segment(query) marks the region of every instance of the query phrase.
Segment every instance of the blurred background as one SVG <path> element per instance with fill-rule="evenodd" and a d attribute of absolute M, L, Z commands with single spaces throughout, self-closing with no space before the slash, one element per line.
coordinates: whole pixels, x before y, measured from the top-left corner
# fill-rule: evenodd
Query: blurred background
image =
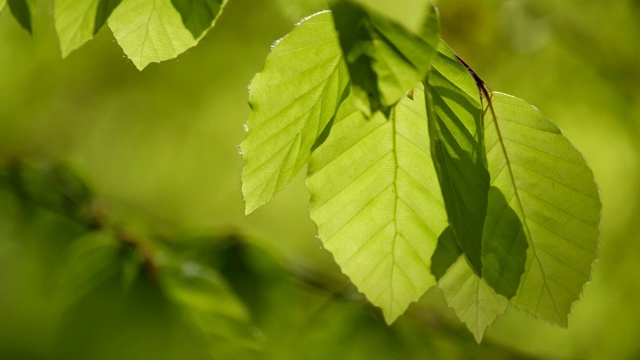
<path fill-rule="evenodd" d="M 53 27 L 53 1 L 38 1 L 32 39 L 5 10 L 0 15 L 0 154 L 2 182 L 0 189 L 0 359 L 235 359 L 400 359 L 455 358 L 640 359 L 640 236 L 638 229 L 640 176 L 640 1 L 450 0 L 439 2 L 442 36 L 491 88 L 526 99 L 558 124 L 592 165 L 604 204 L 600 253 L 591 282 L 573 308 L 568 329 L 557 328 L 511 308 L 488 329 L 484 342 L 478 346 L 445 303 L 439 291 L 432 289 L 391 327 L 354 291 L 322 246 L 308 217 L 308 195 L 301 175 L 264 208 L 244 217 L 240 178 L 242 160 L 238 152 L 248 114 L 247 87 L 254 74 L 261 70 L 272 43 L 287 33 L 299 19 L 325 7 L 322 1 L 266 0 L 230 0 L 221 18 L 200 44 L 172 61 L 151 65 L 140 73 L 124 55 L 107 29 L 63 61 Z M 135 244 L 138 266 L 147 264 L 146 247 L 171 249 L 171 253 L 211 269 L 215 290 L 207 296 L 219 300 L 216 290 L 229 295 L 248 325 L 239 330 L 224 322 L 204 322 L 185 317 L 180 304 L 193 300 L 206 313 L 208 299 L 178 298 L 154 281 L 153 269 L 129 276 L 125 265 L 122 276 L 102 273 L 89 290 L 76 293 L 74 301 L 60 300 L 67 275 L 86 254 L 77 241 L 103 246 L 102 236 Z M 56 205 L 52 187 L 66 194 L 92 194 L 90 216 Z"/>

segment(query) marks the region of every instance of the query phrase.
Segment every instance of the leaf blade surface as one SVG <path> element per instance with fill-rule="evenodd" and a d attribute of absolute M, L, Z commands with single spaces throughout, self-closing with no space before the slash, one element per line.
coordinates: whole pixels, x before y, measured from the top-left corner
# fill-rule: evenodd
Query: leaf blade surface
<path fill-rule="evenodd" d="M 592 266 L 597 254 L 601 205 L 598 189 L 591 170 L 582 155 L 563 135 L 559 128 L 541 114 L 537 109 L 520 99 L 501 93 L 494 93 L 492 100 L 497 120 L 490 116 L 485 119 L 485 131 L 487 142 L 487 156 L 492 176 L 492 186 L 498 187 L 521 220 L 529 243 L 526 270 L 517 293 L 512 302 L 519 307 L 550 322 L 563 326 L 567 326 L 567 319 L 572 303 L 577 300 L 586 282 L 590 279 Z"/>
<path fill-rule="evenodd" d="M 144 69 L 148 64 L 173 59 L 188 49 L 196 45 L 198 41 L 194 39 L 190 32 L 184 27 L 180 15 L 169 0 L 123 0 L 113 11 L 108 21 L 109 26 L 115 38 L 127 56 L 139 70 Z"/>
<path fill-rule="evenodd" d="M 303 21 L 288 35 L 274 45 L 272 52 L 267 59 L 264 70 L 251 81 L 249 100 L 252 110 L 247 124 L 248 132 L 241 145 L 244 162 L 242 177 L 242 189 L 245 200 L 245 213 L 249 213 L 267 202 L 291 180 L 308 161 L 312 148 L 318 137 L 330 123 L 344 95 L 349 80 L 336 37 L 330 13 L 324 11 Z"/>
<path fill-rule="evenodd" d="M 390 121 L 379 113 L 368 119 L 349 101 L 344 102 L 328 140 L 311 155 L 307 183 L 311 195 L 311 217 L 318 227 L 319 235 L 324 245 L 333 255 L 342 270 L 371 302 L 382 309 L 387 323 L 391 323 L 404 312 L 410 303 L 417 300 L 435 281 L 430 272 L 430 259 L 436 245 L 438 235 L 446 226 L 446 218 L 434 170 L 430 161 L 426 116 L 421 87 L 417 87 L 413 100 L 405 99 L 392 111 Z"/>

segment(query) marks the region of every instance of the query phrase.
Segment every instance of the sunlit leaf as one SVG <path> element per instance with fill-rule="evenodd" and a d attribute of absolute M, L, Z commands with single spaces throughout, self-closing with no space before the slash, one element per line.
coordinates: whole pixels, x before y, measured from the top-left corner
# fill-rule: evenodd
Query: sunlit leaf
<path fill-rule="evenodd" d="M 141 70 L 146 67 L 149 63 L 162 61 L 174 58 L 197 44 L 192 35 L 183 25 L 180 15 L 169 0 L 123 0 L 112 12 L 108 22 L 115 38 L 129 59 Z"/>
<path fill-rule="evenodd" d="M 461 249 L 469 261 L 475 273 L 480 276 L 482 272 L 482 232 L 487 211 L 489 184 L 489 174 L 484 157 L 484 149 L 481 119 L 482 112 L 477 100 L 479 94 L 473 79 L 467 70 L 455 57 L 451 50 L 441 41 L 439 51 L 432 64 L 433 68 L 429 76 L 428 87 L 431 101 L 427 101 L 428 106 L 434 105 L 433 116 L 429 116 L 429 130 L 431 145 L 431 152 L 446 206 L 449 224 Z"/>
<path fill-rule="evenodd" d="M 416 87 L 413 100 L 406 98 L 392 111 L 389 121 L 380 112 L 367 120 L 350 100 L 343 103 L 329 137 L 311 156 L 307 184 L 311 194 L 311 217 L 318 227 L 319 235 L 324 245 L 333 255 L 342 270 L 368 299 L 383 310 L 387 322 L 391 323 L 402 314 L 411 302 L 417 300 L 435 281 L 430 271 L 431 255 L 435 249 L 438 236 L 446 226 L 446 216 L 429 151 L 428 129 L 422 87 Z"/>
<path fill-rule="evenodd" d="M 359 4 L 380 14 L 383 14 L 394 22 L 401 24 L 409 30 L 418 34 L 422 29 L 425 17 L 429 15 L 431 1 L 419 0 L 396 0 L 392 1 L 384 0 L 351 0 L 354 2 Z"/>
<path fill-rule="evenodd" d="M 330 13 L 324 12 L 307 19 L 276 44 L 267 59 L 264 70 L 251 81 L 249 100 L 252 110 L 247 124 L 248 133 L 241 146 L 245 163 L 242 175 L 242 188 L 246 204 L 245 211 L 249 213 L 268 201 L 292 179 L 307 162 L 316 139 L 330 123 L 347 88 L 348 77 L 336 36 Z"/>
<path fill-rule="evenodd" d="M 220 14 L 227 0 L 171 0 L 175 8 L 181 15 L 184 26 L 190 31 L 194 38 L 198 38 L 213 25 L 215 21 Z"/>
<path fill-rule="evenodd" d="M 338 1 L 331 5 L 336 28 L 352 82 L 352 94 L 359 110 L 368 115 L 380 110 L 385 113 L 414 87 L 416 83 L 424 79 L 430 67 L 438 42 L 438 20 L 437 13 L 434 8 L 429 12 L 429 16 L 425 18 L 419 33 L 415 33 L 385 16 L 369 10 L 349 1 Z"/>
<path fill-rule="evenodd" d="M 93 38 L 113 9 L 120 1 L 108 0 L 55 0 L 54 7 L 55 17 L 54 15 L 56 29 L 60 42 L 62 56 L 65 57 L 71 52 Z"/>
<path fill-rule="evenodd" d="M 496 294 L 492 288 L 482 279 L 475 274 L 464 257 L 459 257 L 457 261 L 449 269 L 439 282 L 438 285 L 442 289 L 449 306 L 453 308 L 456 314 L 467 326 L 473 334 L 477 342 L 481 341 L 487 326 L 494 322 L 497 317 L 505 312 L 509 304 L 509 300 L 501 295 Z"/>
<path fill-rule="evenodd" d="M 7 3 L 11 12 L 13 16 L 20 25 L 30 34 L 32 33 L 32 10 L 28 0 L 7 0 Z"/>
<path fill-rule="evenodd" d="M 566 327 L 571 305 L 579 296 L 584 285 L 590 278 L 592 264 L 596 257 L 598 244 L 601 205 L 598 191 L 592 172 L 583 157 L 563 135 L 559 129 L 542 115 L 538 110 L 522 100 L 505 94 L 494 93 L 493 100 L 497 121 L 489 115 L 485 119 L 485 129 L 487 156 L 492 177 L 492 184 L 501 190 L 509 204 L 519 216 L 529 243 L 526 271 L 522 277 L 519 289 L 512 302 L 539 317 Z"/>
<path fill-rule="evenodd" d="M 195 262 L 187 261 L 163 261 L 160 266 L 159 277 L 160 283 L 168 299 L 174 303 L 186 320 L 207 338 L 210 344 L 212 352 L 216 358 L 243 358 L 238 354 L 244 354 L 246 358 L 254 358 L 248 354 L 253 354 L 260 349 L 260 343 L 257 337 L 257 330 L 252 324 L 247 310 L 244 305 L 234 294 L 221 276 L 214 270 Z"/>
<path fill-rule="evenodd" d="M 7 0 L 0 0 L 0 13 L 3 9 L 5 5 L 6 1 Z"/>

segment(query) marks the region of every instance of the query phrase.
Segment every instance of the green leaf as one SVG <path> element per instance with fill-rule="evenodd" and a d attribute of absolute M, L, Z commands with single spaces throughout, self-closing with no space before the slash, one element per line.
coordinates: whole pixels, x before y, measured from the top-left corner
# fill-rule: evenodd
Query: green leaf
<path fill-rule="evenodd" d="M 501 295 L 496 294 L 492 288 L 482 279 L 475 274 L 463 257 L 459 257 L 455 263 L 442 278 L 438 284 L 443 291 L 446 300 L 449 305 L 454 311 L 461 321 L 465 323 L 478 343 L 481 341 L 487 327 L 494 322 L 497 317 L 505 312 L 509 304 L 509 300 Z"/>
<path fill-rule="evenodd" d="M 483 236 L 482 262 L 483 266 L 482 278 L 499 294 L 511 299 L 515 295 L 520 283 L 521 277 L 525 270 L 527 242 L 522 224 L 517 214 L 509 205 L 501 191 L 497 188 L 492 186 L 489 191 L 489 201 L 486 220 L 484 225 Z"/>
<path fill-rule="evenodd" d="M 484 151 L 483 136 L 481 120 L 482 112 L 477 100 L 479 94 L 473 78 L 443 41 L 441 42 L 428 81 L 429 96 L 431 101 L 427 100 L 427 107 L 433 105 L 433 116 L 429 116 L 429 132 L 431 144 L 431 153 L 441 187 L 450 226 L 461 249 L 469 261 L 474 272 L 480 276 L 482 272 L 482 233 L 487 212 L 489 185 L 490 181 L 488 169 L 483 157 Z"/>
<path fill-rule="evenodd" d="M 382 309 L 387 323 L 391 323 L 404 312 L 410 303 L 417 300 L 435 281 L 430 271 L 431 256 L 436 246 L 437 238 L 446 226 L 446 217 L 436 176 L 430 157 L 423 89 L 419 86 L 415 89 L 414 100 L 405 98 L 393 109 L 389 121 L 380 112 L 367 120 L 350 100 L 343 103 L 331 132 L 325 143 L 318 147 L 311 156 L 307 181 L 307 186 L 311 193 L 310 207 L 312 220 L 317 224 L 319 235 L 324 245 L 333 255 L 342 270 L 371 302 Z"/>
<path fill-rule="evenodd" d="M 583 157 L 563 135 L 559 129 L 536 109 L 524 101 L 506 94 L 494 93 L 492 100 L 497 120 L 488 115 L 485 120 L 485 129 L 487 156 L 492 176 L 492 184 L 501 190 L 509 204 L 519 216 L 529 243 L 526 268 L 517 293 L 512 302 L 521 308 L 551 322 L 565 326 L 572 303 L 577 300 L 585 283 L 589 280 L 593 263 L 597 255 L 601 206 L 598 189 L 594 181 L 593 174 Z"/>
<path fill-rule="evenodd" d="M 352 83 L 353 98 L 359 110 L 369 116 L 379 110 L 385 113 L 414 87 L 416 83 L 424 79 L 430 67 L 438 42 L 438 20 L 437 13 L 433 7 L 418 33 L 414 33 L 383 15 L 370 11 L 350 1 L 340 1 L 332 4 L 331 7 L 342 50 L 346 61 Z"/>
<path fill-rule="evenodd" d="M 131 285 L 135 276 L 130 273 L 138 270 L 141 262 L 139 257 L 132 247 L 125 247 L 111 236 L 103 232 L 94 232 L 83 236 L 73 241 L 65 252 L 64 261 L 65 265 L 62 275 L 58 296 L 60 301 L 67 306 L 72 305 L 93 290 L 113 278 L 122 276 L 122 284 L 125 289 Z"/>
<path fill-rule="evenodd" d="M 431 263 L 431 271 L 437 281 L 440 281 L 447 271 L 457 260 L 463 253 L 462 250 L 458 244 L 452 229 L 448 227 L 439 235 L 436 248 L 432 256 Z"/>
<path fill-rule="evenodd" d="M 199 38 L 203 33 L 213 26 L 214 22 L 220 14 L 227 0 L 172 0 L 173 5 L 175 8 L 181 15 L 184 26 L 189 30 L 195 39 Z"/>
<path fill-rule="evenodd" d="M 7 0 L 8 5 L 11 12 L 13 16 L 18 22 L 29 34 L 32 34 L 32 11 L 29 2 L 26 0 Z"/>
<path fill-rule="evenodd" d="M 66 57 L 69 53 L 78 48 L 88 41 L 92 39 L 94 35 L 95 23 L 98 7 L 102 0 L 55 0 L 54 7 L 54 17 L 56 30 L 60 41 L 62 56 Z"/>
<path fill-rule="evenodd" d="M 415 33 L 419 33 L 426 17 L 428 16 L 431 9 L 431 1 L 419 0 L 396 0 L 392 1 L 384 0 L 352 0 L 352 1 L 380 14 L 383 14 L 391 20 L 404 26 Z"/>
<path fill-rule="evenodd" d="M 198 41 L 194 39 L 190 32 L 184 27 L 180 15 L 169 0 L 124 0 L 113 10 L 108 22 L 115 38 L 125 53 L 133 62 L 139 70 L 144 69 L 149 63 L 165 61 L 176 57 L 188 49 L 196 45 Z"/>
<path fill-rule="evenodd" d="M 248 133 L 241 145 L 244 161 L 242 190 L 245 198 L 247 214 L 266 203 L 294 177 L 308 161 L 312 147 L 318 137 L 330 123 L 346 91 L 349 80 L 331 18 L 327 11 L 308 18 L 275 45 L 266 62 L 264 70 L 253 79 L 250 86 L 249 102 L 252 110 L 247 125 Z"/>
<path fill-rule="evenodd" d="M 104 26 L 114 9 L 120 4 L 122 0 L 100 0 L 96 11 L 94 24 L 94 28 L 93 32 L 94 36 L 98 33 L 100 29 Z"/>
<path fill-rule="evenodd" d="M 7 0 L 0 0 L 0 13 L 3 9 L 5 5 L 6 1 Z"/>
<path fill-rule="evenodd" d="M 207 338 L 211 346 L 211 351 L 218 358 L 224 359 L 232 358 L 256 358 L 248 355 L 260 349 L 260 343 L 257 337 L 258 331 L 252 324 L 247 310 L 242 302 L 238 299 L 224 280 L 217 272 L 196 262 L 171 260 L 165 257 L 161 262 L 159 269 L 159 281 L 167 297 L 177 308 L 187 322 Z M 241 352 L 246 353 L 244 357 L 238 356 Z"/>

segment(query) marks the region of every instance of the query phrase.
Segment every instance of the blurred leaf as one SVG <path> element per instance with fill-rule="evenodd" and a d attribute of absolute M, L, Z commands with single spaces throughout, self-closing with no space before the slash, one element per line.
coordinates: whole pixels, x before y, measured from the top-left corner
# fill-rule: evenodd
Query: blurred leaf
<path fill-rule="evenodd" d="M 30 34 L 32 34 L 32 18 L 31 9 L 28 0 L 7 0 L 7 3 L 11 12 L 13 16 L 24 29 Z"/>
<path fill-rule="evenodd" d="M 123 0 L 113 11 L 109 19 L 109 26 L 119 44 L 127 56 L 140 71 L 150 63 L 172 59 L 197 44 L 190 32 L 184 27 L 180 15 L 169 0 Z"/>
<path fill-rule="evenodd" d="M 110 16 L 115 8 L 123 1 L 121 0 L 100 0 L 96 11 L 94 24 L 93 35 L 95 36 L 107 21 Z"/>
<path fill-rule="evenodd" d="M 444 42 L 440 42 L 437 55 L 434 59 L 428 81 L 429 97 L 427 101 L 432 160 L 435 166 L 446 207 L 449 224 L 461 249 L 469 261 L 472 268 L 477 275 L 482 275 L 482 234 L 488 205 L 489 175 L 486 163 L 483 158 L 484 150 L 481 116 L 481 110 L 478 100 L 479 95 L 473 78 Z M 433 111 L 429 111 L 432 105 Z"/>
<path fill-rule="evenodd" d="M 395 0 L 391 2 L 387 0 L 351 0 L 361 5 L 366 8 L 374 11 L 380 14 L 383 14 L 391 20 L 402 25 L 408 29 L 415 33 L 419 33 L 431 8 L 432 0 Z"/>
<path fill-rule="evenodd" d="M 431 10 L 419 33 L 414 33 L 381 14 L 367 11 L 363 7 L 349 1 L 341 1 L 332 3 L 331 7 L 342 50 L 352 83 L 352 94 L 359 110 L 369 116 L 379 110 L 387 114 L 391 106 L 395 105 L 418 82 L 424 79 L 430 67 L 432 58 L 436 51 L 438 36 L 438 19 L 436 10 Z"/>
<path fill-rule="evenodd" d="M 494 322 L 497 317 L 505 312 L 509 304 L 509 300 L 501 295 L 496 294 L 492 288 L 482 279 L 477 276 L 472 270 L 464 257 L 459 257 L 455 263 L 446 273 L 439 282 L 438 285 L 442 290 L 449 306 L 453 309 L 460 320 L 464 322 L 473 334 L 479 344 L 487 327 Z"/>
<path fill-rule="evenodd" d="M 368 119 L 348 100 L 343 103 L 329 138 L 311 155 L 307 184 L 311 194 L 310 206 L 312 219 L 317 224 L 320 237 L 324 245 L 333 255 L 342 270 L 368 299 L 383 310 L 387 322 L 391 323 L 404 312 L 410 303 L 417 300 L 435 281 L 430 271 L 431 255 L 436 247 L 437 237 L 446 226 L 446 216 L 429 152 L 428 132 L 422 86 L 417 86 L 413 100 L 405 98 L 393 109 L 389 121 L 379 113 Z"/>
<path fill-rule="evenodd" d="M 159 279 L 166 295 L 177 307 L 184 316 L 186 320 L 205 336 L 210 344 L 212 353 L 216 358 L 225 359 L 237 359 L 254 358 L 261 350 L 261 344 L 257 336 L 257 330 L 252 324 L 248 313 L 244 305 L 233 293 L 222 277 L 214 270 L 194 262 L 184 261 L 179 263 L 167 262 L 160 266 Z"/>
<path fill-rule="evenodd" d="M 248 124 L 248 133 L 241 146 L 245 164 L 242 176 L 243 184 L 242 188 L 246 204 L 245 213 L 250 213 L 268 201 L 292 179 L 307 162 L 313 145 L 325 128 L 329 126 L 347 88 L 348 76 L 344 65 L 330 14 L 326 11 L 308 18 L 277 43 L 268 57 L 263 71 L 257 74 L 250 86 L 249 102 L 252 109 Z"/>
<path fill-rule="evenodd" d="M 571 304 L 578 298 L 585 283 L 589 280 L 593 262 L 597 255 L 601 206 L 598 189 L 594 181 L 593 174 L 583 157 L 563 135 L 559 129 L 536 109 L 523 100 L 501 93 L 494 93 L 492 100 L 497 120 L 490 116 L 485 117 L 485 132 L 487 148 L 487 156 L 492 176 L 492 186 L 499 188 L 522 222 L 529 244 L 526 269 L 517 294 L 512 301 L 521 308 L 556 324 L 566 326 Z"/>
<path fill-rule="evenodd" d="M 110 235 L 103 232 L 95 232 L 76 239 L 70 245 L 66 252 L 64 261 L 66 265 L 62 277 L 60 288 L 60 299 L 64 305 L 71 305 L 94 289 L 107 281 L 121 275 L 123 289 L 128 288 L 132 283 L 140 266 L 140 260 L 130 247 L 125 247 Z"/>
<path fill-rule="evenodd" d="M 96 225 L 92 212 L 93 196 L 92 192 L 80 177 L 70 168 L 64 164 L 45 161 L 13 160 L 8 163 L 8 171 L 5 175 L 8 179 L 8 185 L 20 196 L 24 199 L 31 201 L 40 206 L 56 212 L 88 227 Z"/>
<path fill-rule="evenodd" d="M 172 0 L 172 3 L 175 8 L 181 15 L 184 26 L 189 30 L 195 39 L 199 38 L 207 30 L 212 27 L 223 8 L 226 3 L 226 0 Z"/>
<path fill-rule="evenodd" d="M 0 0 L 0 13 L 3 9 L 5 5 L 6 1 L 7 0 Z"/>

